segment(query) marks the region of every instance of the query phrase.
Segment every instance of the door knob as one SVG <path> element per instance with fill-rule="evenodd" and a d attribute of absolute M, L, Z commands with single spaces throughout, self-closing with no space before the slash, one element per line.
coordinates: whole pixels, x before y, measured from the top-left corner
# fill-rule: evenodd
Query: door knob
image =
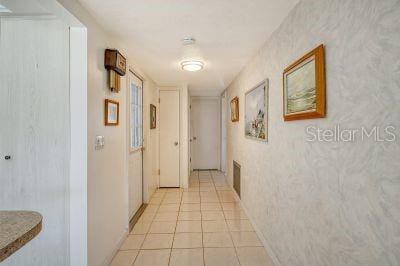
<path fill-rule="evenodd" d="M 176 147 L 179 143 L 178 142 L 174 142 L 174 144 Z"/>
<path fill-rule="evenodd" d="M 197 140 L 197 137 L 193 137 L 193 140 Z"/>
<path fill-rule="evenodd" d="M 11 156 L 10 155 L 6 155 L 4 158 L 6 159 L 4 160 L 10 160 L 11 158 Z"/>

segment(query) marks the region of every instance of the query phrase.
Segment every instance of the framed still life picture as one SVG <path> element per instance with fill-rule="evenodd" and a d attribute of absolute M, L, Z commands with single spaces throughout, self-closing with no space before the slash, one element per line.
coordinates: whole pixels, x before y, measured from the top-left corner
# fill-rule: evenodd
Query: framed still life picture
<path fill-rule="evenodd" d="M 150 104 L 150 129 L 155 129 L 156 127 L 156 106 L 152 104 Z"/>
<path fill-rule="evenodd" d="M 105 125 L 108 126 L 115 126 L 119 124 L 119 102 L 107 99 L 105 99 Z"/>
<path fill-rule="evenodd" d="M 239 99 L 238 97 L 234 97 L 231 101 L 230 106 L 231 104 L 231 120 L 232 122 L 236 122 L 239 121 Z"/>
<path fill-rule="evenodd" d="M 283 77 L 283 93 L 284 97 L 283 101 L 284 119 L 285 121 L 326 117 L 325 116 L 325 73 L 324 50 L 324 46 L 322 44 L 305 55 L 284 70 Z"/>
<path fill-rule="evenodd" d="M 262 141 L 267 141 L 268 133 L 268 79 L 267 79 L 251 89 L 245 95 L 245 136 L 248 138 L 254 139 Z"/>

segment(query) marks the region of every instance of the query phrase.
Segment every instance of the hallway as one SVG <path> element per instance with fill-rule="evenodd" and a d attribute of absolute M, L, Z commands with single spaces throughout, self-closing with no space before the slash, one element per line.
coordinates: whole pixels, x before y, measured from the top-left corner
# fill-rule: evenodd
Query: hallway
<path fill-rule="evenodd" d="M 7 266 L 157 266 L 161 265 L 202 266 L 210 265 L 267 266 L 385 266 L 400 265 L 400 0 L 341 1 L 337 0 L 164 1 L 94 0 L 0 0 L 0 242 L 0 266 Z"/>
<path fill-rule="evenodd" d="M 245 213 L 237 202 L 235 195 L 226 181 L 222 172 L 216 171 L 193 171 L 190 177 L 188 189 L 173 188 L 169 189 L 158 189 L 151 199 L 145 211 L 134 228 L 121 247 L 111 264 L 115 266 L 136 265 L 144 266 L 149 265 L 176 265 L 186 266 L 209 265 L 221 266 L 228 265 L 247 265 L 251 266 L 264 265 L 273 265 Z"/>

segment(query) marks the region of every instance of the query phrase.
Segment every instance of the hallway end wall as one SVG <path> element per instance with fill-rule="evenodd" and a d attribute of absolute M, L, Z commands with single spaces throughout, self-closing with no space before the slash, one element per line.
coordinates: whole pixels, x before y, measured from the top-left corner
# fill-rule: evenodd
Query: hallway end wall
<path fill-rule="evenodd" d="M 399 200 L 400 182 L 400 134 L 400 95 L 399 91 L 400 77 L 400 2 L 392 0 L 375 1 L 303 0 L 296 6 L 259 52 L 249 63 L 228 88 L 228 102 L 237 95 L 240 99 L 240 121 L 236 123 L 228 122 L 228 176 L 232 180 L 232 160 L 238 161 L 241 165 L 242 181 L 242 202 L 256 224 L 277 259 L 276 263 L 286 265 L 400 265 L 399 237 L 400 233 L 400 204 Z M 282 73 L 286 67 L 320 44 L 325 44 L 327 89 L 327 118 L 284 122 L 282 115 Z M 269 78 L 269 104 L 268 143 L 261 143 L 244 137 L 244 96 L 247 91 L 265 78 Z M 397 140 L 393 142 L 375 142 L 371 139 L 349 143 L 339 142 L 307 142 L 306 128 L 310 125 L 330 129 L 339 124 L 343 128 L 366 128 L 392 126 L 396 127 Z"/>

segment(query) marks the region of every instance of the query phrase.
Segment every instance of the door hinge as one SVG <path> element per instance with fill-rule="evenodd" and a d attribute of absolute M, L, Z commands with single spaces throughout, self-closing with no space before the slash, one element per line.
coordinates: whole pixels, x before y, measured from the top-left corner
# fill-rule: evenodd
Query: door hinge
<path fill-rule="evenodd" d="M 158 175 L 160 175 L 160 169 L 158 169 Z"/>
<path fill-rule="evenodd" d="M 160 97 L 158 100 L 159 104 L 160 102 Z"/>
<path fill-rule="evenodd" d="M 190 157 L 190 161 L 191 163 L 191 159 Z"/>

